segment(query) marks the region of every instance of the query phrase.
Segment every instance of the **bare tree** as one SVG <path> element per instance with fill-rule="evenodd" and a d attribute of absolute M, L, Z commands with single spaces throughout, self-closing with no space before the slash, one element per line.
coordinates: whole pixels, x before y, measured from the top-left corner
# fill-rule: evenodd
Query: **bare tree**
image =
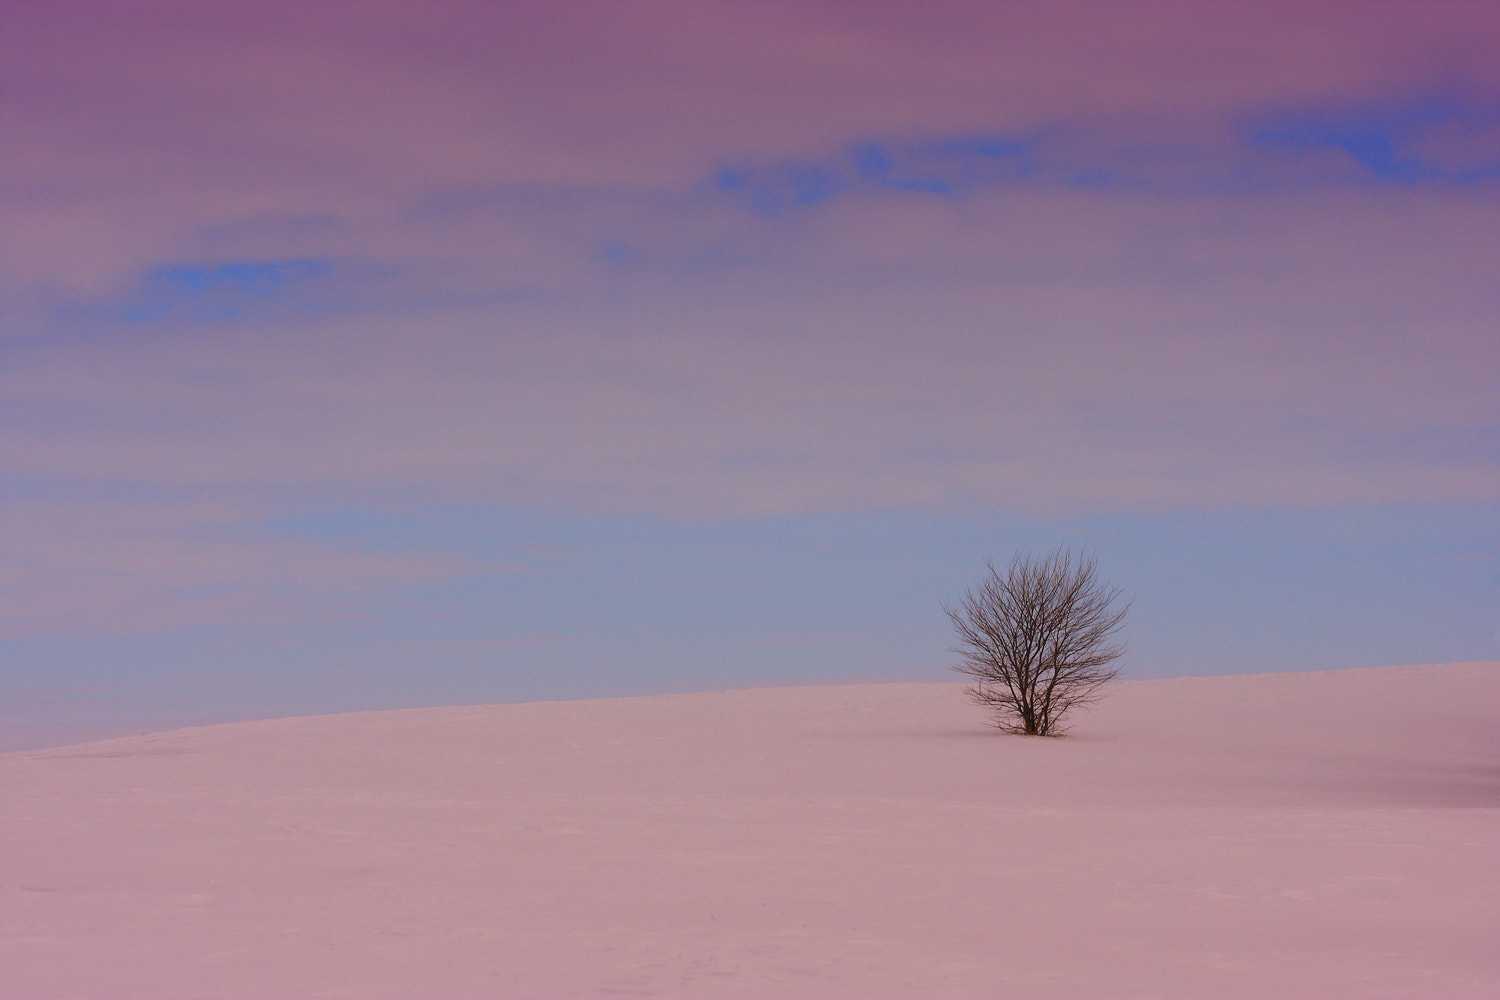
<path fill-rule="evenodd" d="M 1031 735 L 1061 735 L 1060 721 L 1070 709 L 1096 701 L 1104 684 L 1119 674 L 1111 664 L 1124 650 L 1111 642 L 1130 606 L 1115 607 L 1120 591 L 1097 582 L 1095 557 L 1075 555 L 1064 546 L 1040 558 L 1017 554 L 1003 576 L 988 562 L 988 576 L 976 587 L 969 589 L 958 607 L 943 606 L 958 632 L 960 643 L 953 651 L 966 657 L 955 669 L 976 679 L 966 692 L 974 702 L 994 710 L 995 726 L 1009 732 Z"/>

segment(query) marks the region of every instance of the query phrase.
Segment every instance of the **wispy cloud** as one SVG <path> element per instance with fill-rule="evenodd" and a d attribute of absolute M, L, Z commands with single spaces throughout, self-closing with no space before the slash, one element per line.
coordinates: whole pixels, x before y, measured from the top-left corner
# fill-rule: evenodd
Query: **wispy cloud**
<path fill-rule="evenodd" d="M 1033 156 L 1033 143 L 1013 138 L 963 135 L 915 142 L 880 140 L 855 144 L 835 155 L 822 159 L 724 167 L 713 180 L 715 189 L 743 198 L 752 210 L 767 216 L 791 209 L 812 207 L 839 195 L 864 191 L 887 191 L 957 197 L 987 185 L 1012 182 L 1034 174 L 1040 169 Z"/>
<path fill-rule="evenodd" d="M 310 288 L 326 285 L 335 263 L 327 259 L 291 259 L 267 261 L 244 260 L 202 265 L 159 265 L 150 269 L 128 300 L 116 307 L 119 320 L 133 324 L 169 319 L 186 319 L 203 321 L 234 320 L 270 307 L 284 308 L 293 300 L 307 301 Z"/>
<path fill-rule="evenodd" d="M 1500 98 L 1450 93 L 1411 98 L 1406 100 L 1332 108 L 1286 108 L 1250 119 L 1244 126 L 1246 138 L 1253 146 L 1293 159 L 1306 177 L 1321 181 L 1332 179 L 1413 185 L 1489 184 L 1500 180 Z M 1330 163 L 1319 153 L 1341 153 L 1344 162 Z"/>
<path fill-rule="evenodd" d="M 0 496 L 0 523 L 7 542 L 0 554 L 0 640 L 61 633 L 77 636 L 138 634 L 169 629 L 327 619 L 355 608 L 365 611 L 414 588 L 495 570 L 471 559 L 442 551 L 373 552 L 356 546 L 297 537 L 272 525 L 274 507 L 238 499 L 197 499 L 161 495 L 160 489 L 111 497 L 101 491 L 71 491 L 54 487 L 44 490 L 6 489 Z"/>
<path fill-rule="evenodd" d="M 1500 102 L 1447 95 L 1347 108 L 1291 107 L 1245 116 L 1231 110 L 1199 120 L 1130 118 L 1083 123 L 1059 120 L 1026 133 L 964 133 L 913 140 L 881 138 L 853 143 L 823 156 L 724 166 L 715 174 L 712 186 L 764 217 L 815 207 L 845 196 L 897 196 L 963 199 L 987 190 L 1045 189 L 1068 186 L 1162 195 L 1184 195 L 1314 191 L 1373 183 L 1450 186 L 1500 183 Z"/>

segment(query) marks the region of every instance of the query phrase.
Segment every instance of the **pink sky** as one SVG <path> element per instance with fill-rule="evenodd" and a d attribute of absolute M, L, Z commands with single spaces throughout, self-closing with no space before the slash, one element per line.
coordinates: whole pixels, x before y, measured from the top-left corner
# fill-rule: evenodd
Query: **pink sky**
<path fill-rule="evenodd" d="M 412 485 L 488 500 L 561 502 L 602 491 L 626 506 L 717 513 L 936 503 L 957 497 L 1022 507 L 1075 496 L 1082 505 L 1493 499 L 1495 465 L 1465 442 L 1479 426 L 1492 431 L 1494 173 L 1500 157 L 1491 5 L 1048 5 L 960 5 L 916 12 L 902 5 L 370 5 L 350 11 L 303 5 L 7 5 L 4 301 L 13 320 L 6 396 L 42 417 L 6 429 L 15 474 L 154 481 Z M 1416 180 L 1350 155 L 1365 133 L 1420 166 Z M 824 175 L 833 191 L 810 205 L 781 204 L 798 170 Z M 1010 142 L 1026 149 L 1007 165 L 954 146 Z M 731 467 L 747 458 L 776 464 L 769 482 L 751 488 Z M 896 165 L 875 180 L 849 164 L 873 148 Z M 919 185 L 937 177 L 947 193 L 902 190 L 902 170 Z M 1066 370 L 1066 394 L 1036 378 Z M 232 334 L 215 317 L 245 312 Z"/>
<path fill-rule="evenodd" d="M 74 638 L 271 620 L 488 572 L 472 537 L 438 546 L 296 536 L 273 526 L 301 518 L 484 509 L 705 523 L 903 511 L 941 518 L 1136 516 L 1254 510 L 1426 509 L 1500 501 L 1496 233 L 1500 228 L 1500 14 L 1493 3 L 1221 4 L 77 4 L 0 2 L 0 452 L 3 458 L 0 636 Z"/>

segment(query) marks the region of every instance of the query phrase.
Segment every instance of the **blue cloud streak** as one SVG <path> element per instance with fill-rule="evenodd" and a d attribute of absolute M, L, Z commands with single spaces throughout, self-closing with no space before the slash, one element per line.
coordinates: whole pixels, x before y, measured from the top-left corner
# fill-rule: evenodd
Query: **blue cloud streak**
<path fill-rule="evenodd" d="M 1366 180 L 1402 184 L 1473 184 L 1500 179 L 1500 163 L 1492 160 L 1496 132 L 1500 130 L 1500 107 L 1466 97 L 1449 95 L 1387 105 L 1369 105 L 1335 112 L 1296 110 L 1278 112 L 1246 126 L 1245 137 L 1252 146 L 1275 153 L 1291 155 L 1327 150 L 1342 152 Z M 1446 130 L 1458 138 L 1458 154 L 1470 161 L 1464 166 L 1455 166 L 1436 161 L 1424 147 L 1439 130 Z"/>
<path fill-rule="evenodd" d="M 1028 185 L 1144 190 L 1162 193 L 1381 184 L 1477 185 L 1499 180 L 1500 106 L 1473 98 L 1449 96 L 1338 109 L 1285 109 L 1221 121 L 1205 131 L 1212 141 L 1178 139 L 1170 125 L 1155 124 L 1127 130 L 1104 123 L 1091 126 L 1058 125 L 1021 134 L 969 134 L 911 140 L 879 139 L 852 144 L 820 158 L 733 164 L 718 170 L 711 187 L 739 200 L 752 212 L 766 217 L 814 207 L 847 195 L 910 195 L 961 198 L 980 190 Z M 1459 147 L 1452 152 L 1464 163 L 1457 167 L 1440 159 L 1428 148 L 1440 132 Z M 1316 161 L 1307 154 L 1329 150 L 1345 155 L 1345 168 Z"/>
<path fill-rule="evenodd" d="M 208 265 L 161 265 L 148 270 L 132 296 L 114 309 L 116 319 L 135 325 L 178 316 L 199 320 L 235 320 L 284 302 L 295 296 L 303 296 L 333 275 L 334 261 L 320 258 L 297 258 L 280 260 L 241 260 Z"/>

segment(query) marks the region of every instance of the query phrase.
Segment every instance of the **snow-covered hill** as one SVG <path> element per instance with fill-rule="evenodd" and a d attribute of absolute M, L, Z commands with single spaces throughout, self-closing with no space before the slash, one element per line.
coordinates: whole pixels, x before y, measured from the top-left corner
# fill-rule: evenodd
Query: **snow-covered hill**
<path fill-rule="evenodd" d="M 1500 663 L 1120 683 L 1060 741 L 998 735 L 949 684 L 788 688 L 630 699 L 380 712 L 227 725 L 0 756 L 0 995 L 8 997 L 870 997 L 1500 997 Z"/>

